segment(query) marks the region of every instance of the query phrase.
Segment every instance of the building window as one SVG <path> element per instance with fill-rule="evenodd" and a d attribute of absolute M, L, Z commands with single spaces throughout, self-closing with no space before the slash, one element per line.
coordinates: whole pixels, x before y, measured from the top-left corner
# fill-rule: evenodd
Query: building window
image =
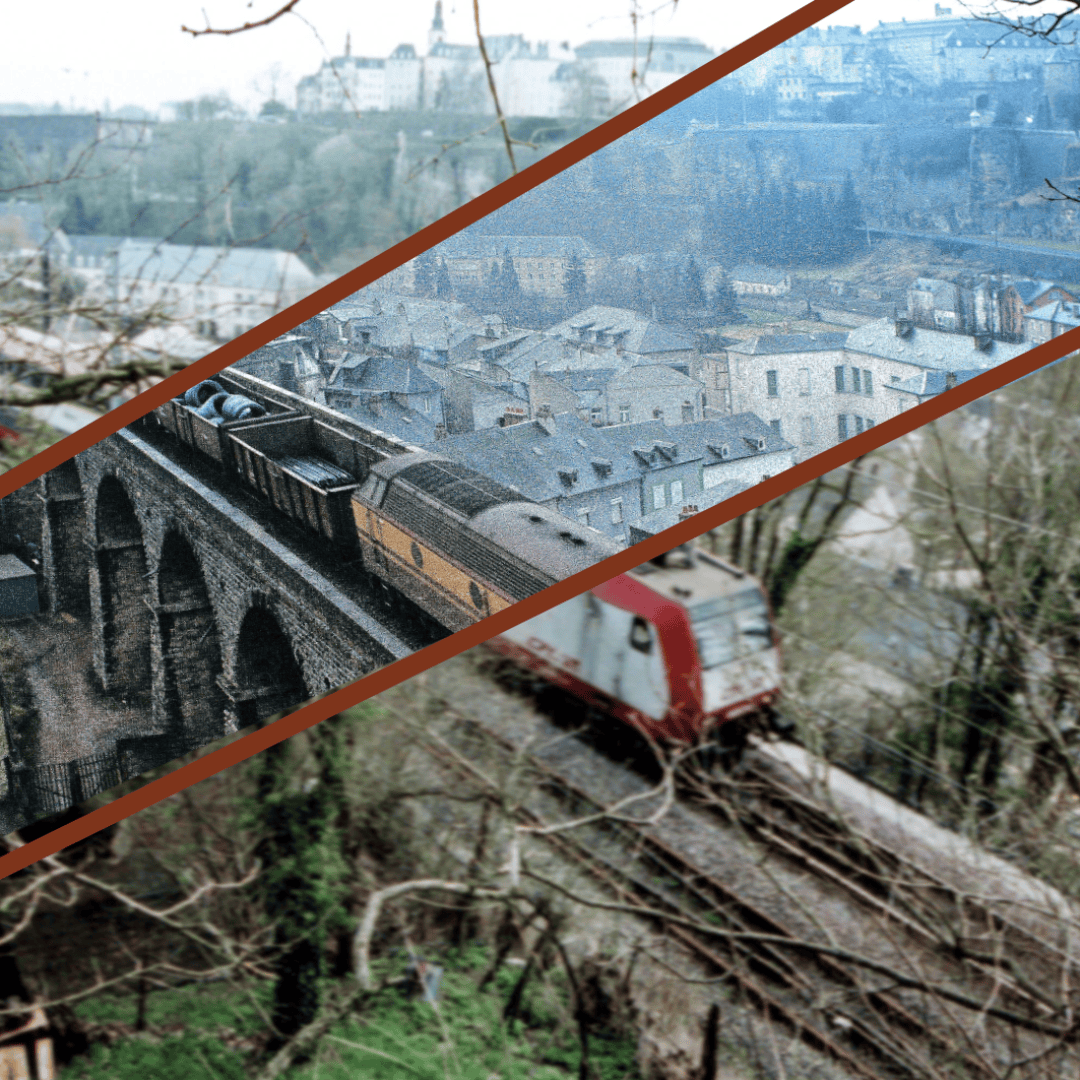
<path fill-rule="evenodd" d="M 867 431 L 875 426 L 875 422 L 873 419 L 867 418 L 865 422 Z"/>
<path fill-rule="evenodd" d="M 432 409 L 432 405 L 430 396 L 425 396 L 423 400 L 424 409 L 425 413 L 431 414 Z"/>
<path fill-rule="evenodd" d="M 663 408 L 659 406 L 653 409 L 653 418 L 657 420 L 663 421 L 664 415 Z"/>
<path fill-rule="evenodd" d="M 847 416 L 844 414 L 838 414 L 838 438 L 842 441 L 848 439 L 848 429 Z"/>
<path fill-rule="evenodd" d="M 630 409 L 629 405 L 621 405 L 619 408 L 619 423 L 628 423 L 630 420 Z"/>
<path fill-rule="evenodd" d="M 773 432 L 778 438 L 782 438 L 781 429 L 781 419 L 774 419 L 769 422 Z"/>
<path fill-rule="evenodd" d="M 667 504 L 665 494 L 665 485 L 660 484 L 653 486 L 653 509 L 659 509 L 664 508 Z"/>
<path fill-rule="evenodd" d="M 623 512 L 623 502 L 620 498 L 611 501 L 611 524 L 620 524 L 624 521 Z"/>
<path fill-rule="evenodd" d="M 860 369 L 856 367 L 852 367 L 851 371 L 852 373 L 852 391 L 855 393 L 861 393 Z"/>
<path fill-rule="evenodd" d="M 863 391 L 866 395 L 873 396 L 873 387 L 872 372 L 869 370 L 863 370 Z"/>
<path fill-rule="evenodd" d="M 778 373 L 775 369 L 766 371 L 767 393 L 769 397 L 775 397 L 779 396 L 778 385 Z"/>
<path fill-rule="evenodd" d="M 801 417 L 800 426 L 800 439 L 801 445 L 806 446 L 812 445 L 814 441 L 814 423 L 812 415 L 805 415 Z"/>
<path fill-rule="evenodd" d="M 810 368 L 799 368 L 799 380 L 800 394 L 809 395 L 811 391 L 810 376 Z"/>
<path fill-rule="evenodd" d="M 690 423 L 694 421 L 694 407 L 692 403 L 688 402 L 684 402 L 682 406 L 682 421 L 685 423 Z"/>
<path fill-rule="evenodd" d="M 843 365 L 839 365 L 834 368 L 835 380 L 836 393 L 844 393 L 846 388 L 844 367 Z"/>
<path fill-rule="evenodd" d="M 671 484 L 671 497 L 670 501 L 673 506 L 681 505 L 683 498 L 683 481 L 673 481 Z"/>
<path fill-rule="evenodd" d="M 864 429 L 864 421 L 862 416 L 853 416 L 855 428 L 855 434 L 862 433 Z"/>

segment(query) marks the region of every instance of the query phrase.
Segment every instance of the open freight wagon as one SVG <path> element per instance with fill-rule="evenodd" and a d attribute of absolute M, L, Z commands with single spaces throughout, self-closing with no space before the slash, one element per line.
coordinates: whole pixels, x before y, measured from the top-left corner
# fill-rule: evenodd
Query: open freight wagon
<path fill-rule="evenodd" d="M 159 422 L 178 439 L 213 460 L 271 502 L 275 508 L 339 546 L 353 549 L 357 543 L 355 524 L 350 507 L 351 494 L 377 461 L 383 460 L 387 453 L 296 409 L 291 409 L 271 396 L 256 393 L 238 381 L 221 374 L 200 387 L 215 386 L 215 391 L 194 389 L 186 395 L 172 399 L 155 411 Z M 239 398 L 256 406 L 234 420 L 211 407 L 215 398 Z"/>

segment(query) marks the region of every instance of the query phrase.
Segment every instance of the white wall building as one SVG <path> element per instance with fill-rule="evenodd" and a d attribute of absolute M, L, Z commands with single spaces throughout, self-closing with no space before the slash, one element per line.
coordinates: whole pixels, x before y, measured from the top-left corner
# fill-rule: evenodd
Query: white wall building
<path fill-rule="evenodd" d="M 502 111 L 510 116 L 562 117 L 618 110 L 663 87 L 712 58 L 713 54 L 702 42 L 689 38 L 662 38 L 587 42 L 575 50 L 564 43 L 526 41 L 522 35 L 494 35 L 484 38 Z M 297 86 L 297 113 L 302 116 L 343 111 L 384 111 L 418 109 L 495 114 L 478 45 L 446 42 L 441 0 L 437 0 L 428 38 L 428 54 L 420 57 L 411 44 L 400 44 L 388 58 L 353 57 L 347 40 L 345 54 L 324 62 L 317 73 L 302 78 Z"/>
<path fill-rule="evenodd" d="M 924 371 L 952 374 L 990 368 L 1023 353 L 1029 346 L 916 327 L 910 320 L 880 319 L 848 333 L 762 335 L 728 347 L 733 412 L 752 412 L 770 424 L 781 437 L 796 445 L 800 461 L 876 425 L 924 399 L 915 393 L 886 393 L 891 388 L 899 389 Z"/>
<path fill-rule="evenodd" d="M 95 275 L 90 283 L 104 298 L 133 313 L 160 313 L 162 319 L 184 323 L 203 336 L 220 339 L 236 337 L 311 292 L 316 286 L 315 274 L 293 253 L 272 249 L 237 248 L 179 245 L 131 238 L 122 240 L 112 252 L 108 271 L 102 276 Z"/>

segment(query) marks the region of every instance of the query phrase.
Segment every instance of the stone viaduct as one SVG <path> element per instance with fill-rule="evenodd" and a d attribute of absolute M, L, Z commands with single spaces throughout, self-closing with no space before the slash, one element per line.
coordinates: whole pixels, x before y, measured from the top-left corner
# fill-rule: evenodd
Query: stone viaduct
<path fill-rule="evenodd" d="M 167 734 L 187 750 L 264 719 L 322 692 L 347 683 L 428 643 L 398 626 L 397 632 L 372 613 L 362 588 L 350 580 L 349 568 L 287 522 L 280 526 L 272 510 L 249 493 L 216 484 L 212 473 L 153 439 L 152 422 L 141 421 L 84 452 L 0 502 L 0 539 L 36 545 L 41 611 L 79 620 L 91 637 L 94 675 L 102 692 L 146 709 L 146 735 Z"/>

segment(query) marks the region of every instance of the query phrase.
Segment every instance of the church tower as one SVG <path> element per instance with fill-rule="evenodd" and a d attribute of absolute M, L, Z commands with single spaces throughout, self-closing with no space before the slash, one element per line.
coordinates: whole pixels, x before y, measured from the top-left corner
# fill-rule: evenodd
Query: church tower
<path fill-rule="evenodd" d="M 428 35 L 429 52 L 437 43 L 442 43 L 445 39 L 445 31 L 442 14 L 442 0 L 436 0 L 433 20 Z"/>

